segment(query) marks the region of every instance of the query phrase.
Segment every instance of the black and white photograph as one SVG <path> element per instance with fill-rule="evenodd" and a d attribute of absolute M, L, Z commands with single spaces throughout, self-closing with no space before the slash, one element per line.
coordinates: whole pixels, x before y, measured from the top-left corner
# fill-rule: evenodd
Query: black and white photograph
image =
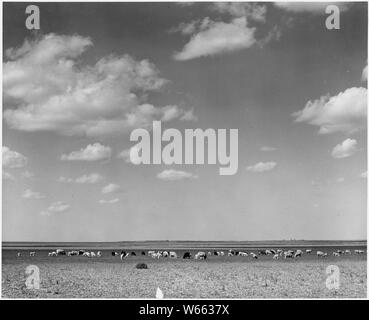
<path fill-rule="evenodd" d="M 368 2 L 218 2 L 119 2 L 31 2 L 3 1 L 2 6 L 2 86 L 1 299 L 160 299 L 164 300 L 301 299 L 367 299 L 367 154 Z M 209 313 L 189 305 L 185 313 Z M 148 306 L 137 312 L 141 315 L 156 314 Z M 162 314 L 168 318 L 176 312 L 168 307 Z"/>

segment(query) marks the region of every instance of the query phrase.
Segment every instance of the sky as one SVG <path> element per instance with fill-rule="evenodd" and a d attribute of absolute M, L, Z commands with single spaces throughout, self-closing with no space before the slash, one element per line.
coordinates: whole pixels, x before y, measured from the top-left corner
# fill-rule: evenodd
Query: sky
<path fill-rule="evenodd" d="M 52 3 L 40 3 L 40 30 L 28 30 L 25 26 L 25 3 L 5 3 L 3 11 L 3 138 L 2 159 L 3 181 L 2 228 L 3 241 L 113 241 L 136 240 L 275 240 L 290 239 L 335 240 L 366 239 L 367 85 L 367 3 L 339 3 L 340 30 L 326 29 L 325 3 L 210 3 Z M 163 129 L 238 129 L 238 171 L 233 175 L 219 175 L 219 164 L 167 165 L 162 164 L 136 165 L 129 162 L 130 134 L 136 128 L 151 129 L 153 121 L 161 121 Z"/>

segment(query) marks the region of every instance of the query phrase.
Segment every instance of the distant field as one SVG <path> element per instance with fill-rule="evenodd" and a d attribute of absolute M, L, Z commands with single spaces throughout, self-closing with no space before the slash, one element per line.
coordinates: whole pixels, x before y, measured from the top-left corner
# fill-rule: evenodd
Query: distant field
<path fill-rule="evenodd" d="M 62 248 L 71 249 L 75 248 L 108 249 L 164 249 L 199 249 L 212 248 L 218 249 L 241 248 L 257 248 L 288 247 L 340 247 L 344 246 L 359 247 L 367 246 L 367 242 L 362 240 L 352 241 L 341 241 L 337 240 L 331 241 L 292 240 L 284 240 L 278 241 L 272 240 L 274 241 L 132 241 L 110 242 L 24 242 L 3 242 L 2 245 L 3 249 L 20 249 L 24 248 L 45 249 Z"/>
<path fill-rule="evenodd" d="M 366 243 L 341 242 L 328 244 L 321 242 L 302 247 L 302 244 L 290 243 L 279 248 L 313 248 L 314 252 L 321 250 L 328 253 L 327 258 L 317 258 L 316 254 L 305 254 L 300 258 L 292 260 L 273 260 L 271 256 L 259 256 L 259 260 L 254 260 L 250 257 L 228 257 L 210 256 L 206 261 L 188 260 L 181 259 L 185 250 L 195 253 L 200 249 L 225 251 L 229 248 L 250 252 L 262 248 L 275 247 L 279 244 L 234 242 L 230 243 L 207 243 L 180 243 L 155 242 L 145 246 L 141 243 L 120 243 L 107 246 L 118 250 L 135 251 L 137 256 L 129 257 L 122 262 L 119 257 L 113 257 L 110 250 L 102 250 L 106 245 L 71 245 L 43 246 L 19 246 L 22 250 L 3 246 L 2 267 L 2 297 L 38 298 L 154 298 L 157 286 L 161 288 L 166 298 L 318 298 L 345 298 L 352 297 L 361 298 L 366 297 L 366 255 L 345 255 L 333 258 L 332 252 L 340 248 L 359 249 L 366 250 Z M 103 254 L 101 258 L 90 258 L 79 256 L 66 257 L 68 256 L 48 257 L 49 248 L 77 248 L 95 250 L 99 248 Z M 25 286 L 25 269 L 29 264 L 36 265 L 40 270 L 41 286 L 40 290 L 28 290 Z M 327 289 L 325 283 L 327 276 L 325 272 L 328 265 L 338 265 L 340 272 L 340 289 L 331 291 Z M 178 253 L 179 259 L 164 258 L 157 260 L 141 255 L 142 249 L 147 254 L 148 249 L 174 249 Z M 139 261 L 148 264 L 148 269 L 136 269 L 135 266 Z M 28 251 L 36 249 L 36 257 L 30 257 Z M 21 252 L 22 256 L 17 258 L 17 252 Z"/>

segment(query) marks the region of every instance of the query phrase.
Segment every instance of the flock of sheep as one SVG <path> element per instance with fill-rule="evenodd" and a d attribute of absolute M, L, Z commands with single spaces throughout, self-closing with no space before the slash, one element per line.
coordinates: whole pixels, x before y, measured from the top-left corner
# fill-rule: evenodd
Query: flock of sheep
<path fill-rule="evenodd" d="M 305 252 L 299 249 L 295 250 L 291 250 L 273 249 L 260 250 L 256 253 L 252 252 L 249 253 L 241 251 L 237 251 L 229 249 L 227 253 L 228 256 L 242 256 L 246 257 L 249 256 L 254 259 L 258 259 L 258 256 L 265 255 L 272 255 L 274 259 L 278 259 L 282 257 L 285 259 L 290 258 L 294 258 L 301 257 L 304 253 L 309 254 L 312 254 L 312 249 L 306 249 Z M 199 260 L 203 259 L 203 260 L 212 255 L 217 256 L 224 256 L 227 254 L 223 251 L 208 251 L 207 253 L 203 251 L 199 251 L 194 255 L 194 259 Z M 165 251 L 149 251 L 148 255 L 154 258 L 166 257 L 177 258 L 177 253 L 170 251 L 171 252 Z M 343 254 L 351 255 L 351 251 L 347 249 L 346 251 L 338 250 L 332 253 L 333 256 L 339 256 Z M 319 257 L 324 257 L 328 256 L 328 253 L 318 250 L 315 254 Z M 183 255 L 183 259 L 191 259 L 192 256 L 190 252 L 185 252 Z M 354 250 L 354 254 L 364 254 L 364 250 Z M 125 255 L 124 254 L 123 258 L 129 255 L 129 253 Z"/>
<path fill-rule="evenodd" d="M 228 252 L 220 251 L 207 251 L 209 252 L 200 251 L 195 254 L 193 258 L 197 260 L 205 260 L 209 256 L 242 256 L 246 257 L 249 256 L 254 259 L 258 259 L 258 256 L 265 255 L 270 255 L 276 260 L 280 258 L 296 258 L 300 257 L 304 254 L 311 254 L 313 253 L 312 249 L 307 249 L 303 251 L 299 249 L 295 250 L 269 249 L 256 251 L 258 253 L 250 252 L 251 253 L 229 249 Z M 71 256 L 99 257 L 103 256 L 101 251 L 94 252 L 90 251 L 80 250 L 66 251 L 62 249 L 57 249 L 48 253 L 48 256 L 58 256 L 62 255 Z M 147 252 L 147 256 L 155 259 L 166 258 L 178 258 L 176 251 L 155 251 L 151 250 Z M 137 256 L 136 251 L 129 252 L 123 251 L 119 252 L 113 251 L 111 256 L 119 256 L 122 261 L 129 256 Z M 345 250 L 336 250 L 331 254 L 336 257 L 343 255 L 350 255 L 352 254 L 351 250 L 347 249 Z M 318 250 L 316 253 L 317 257 L 327 257 L 329 253 Z M 191 259 L 193 255 L 189 252 L 185 252 L 182 257 L 184 259 Z M 352 251 L 356 254 L 364 254 L 365 250 L 356 250 Z M 29 252 L 29 256 L 35 256 L 35 251 Z M 141 255 L 145 257 L 146 252 L 142 250 Z M 16 256 L 20 257 L 22 255 L 19 251 Z"/>

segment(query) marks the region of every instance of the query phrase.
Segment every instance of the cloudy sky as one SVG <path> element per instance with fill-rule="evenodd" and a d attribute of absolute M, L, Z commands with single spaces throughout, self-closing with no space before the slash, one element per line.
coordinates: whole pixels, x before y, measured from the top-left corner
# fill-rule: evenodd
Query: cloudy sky
<path fill-rule="evenodd" d="M 221 3 L 181 4 L 175 3 L 127 4 L 40 4 L 41 30 L 36 32 L 25 29 L 25 4 L 7 3 L 4 8 L 3 106 L 3 241 L 94 241 L 151 240 L 362 239 L 366 238 L 366 218 L 367 12 L 366 3 L 340 4 L 340 30 L 328 30 L 325 26 L 325 4 Z M 235 176 L 218 175 L 219 165 L 134 165 L 127 161 L 127 151 L 134 144 L 128 140 L 133 128 L 150 128 L 153 120 L 161 120 L 164 128 L 225 128 L 239 129 L 239 168 Z"/>

